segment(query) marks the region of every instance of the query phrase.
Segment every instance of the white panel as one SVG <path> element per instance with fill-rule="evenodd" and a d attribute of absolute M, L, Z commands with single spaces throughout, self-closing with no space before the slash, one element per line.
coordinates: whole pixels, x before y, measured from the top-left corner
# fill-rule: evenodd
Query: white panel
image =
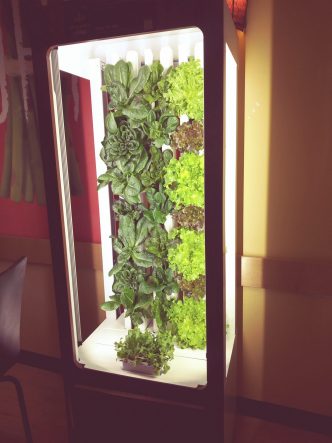
<path fill-rule="evenodd" d="M 170 66 L 174 65 L 173 64 L 173 51 L 169 46 L 165 46 L 161 48 L 160 53 L 160 62 L 166 71 Z"/>
<path fill-rule="evenodd" d="M 150 48 L 146 48 L 144 51 L 144 61 L 145 65 L 151 65 L 153 62 L 153 53 L 151 49 Z"/>
<path fill-rule="evenodd" d="M 183 43 L 178 46 L 178 58 L 179 64 L 188 61 L 188 57 L 190 56 L 190 49 L 189 44 L 185 43 Z"/>
<path fill-rule="evenodd" d="M 136 51 L 131 50 L 127 52 L 126 57 L 126 61 L 132 63 L 134 76 L 137 76 L 138 71 L 139 67 L 139 59 L 138 52 Z"/>

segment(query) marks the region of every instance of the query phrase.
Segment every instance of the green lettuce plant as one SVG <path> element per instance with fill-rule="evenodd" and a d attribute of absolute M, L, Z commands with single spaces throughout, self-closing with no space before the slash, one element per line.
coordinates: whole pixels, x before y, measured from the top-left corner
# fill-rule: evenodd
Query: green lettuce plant
<path fill-rule="evenodd" d="M 124 158 L 129 160 L 131 156 L 139 156 L 143 149 L 143 145 L 141 139 L 141 134 L 139 130 L 128 127 L 130 126 L 125 122 L 123 122 L 114 133 L 109 133 L 106 137 L 103 142 L 103 148 L 101 151 L 100 155 L 102 159 L 107 165 L 111 165 L 113 161 L 124 157 Z"/>
<path fill-rule="evenodd" d="M 167 332 L 155 334 L 149 331 L 141 332 L 137 327 L 128 331 L 128 335 L 123 339 L 115 343 L 115 347 L 117 354 L 117 356 L 120 360 L 131 363 L 134 365 L 141 365 L 152 366 L 155 371 L 155 375 L 159 375 L 165 373 L 170 369 L 169 362 L 173 357 L 174 351 L 174 346 L 171 334 Z"/>
<path fill-rule="evenodd" d="M 156 110 L 151 110 L 148 115 L 146 122 L 142 124 L 142 128 L 147 137 L 148 137 L 157 148 L 160 148 L 164 144 L 168 145 L 170 142 L 170 135 L 177 127 L 179 123 L 179 119 L 174 115 L 170 113 L 165 113 L 159 114 Z"/>
<path fill-rule="evenodd" d="M 150 157 L 140 177 L 142 183 L 145 188 L 148 188 L 157 183 L 161 182 L 165 174 L 165 168 L 169 163 L 173 157 L 173 153 L 169 148 L 164 151 L 154 146 L 150 147 Z"/>
<path fill-rule="evenodd" d="M 179 288 L 177 283 L 174 278 L 174 272 L 169 268 L 164 269 L 160 267 L 155 267 L 152 272 L 153 273 L 144 280 L 140 285 L 139 289 L 142 293 L 146 293 L 148 294 L 153 292 L 157 294 L 159 293 L 163 293 L 167 295 L 171 295 L 172 293 L 177 292 Z"/>
<path fill-rule="evenodd" d="M 173 271 L 169 268 L 156 267 L 153 270 L 152 274 L 145 279 L 140 285 L 140 292 L 148 294 L 154 293 L 154 300 L 152 306 L 152 310 L 153 316 L 156 321 L 159 330 L 166 330 L 169 322 L 168 313 L 170 307 L 173 302 L 173 294 L 178 292 L 179 286 L 175 280 Z"/>
<path fill-rule="evenodd" d="M 156 225 L 150 230 L 150 234 L 147 239 L 145 243 L 145 250 L 157 257 L 163 262 L 167 259 L 168 247 L 169 244 L 167 231 L 162 227 L 160 225 Z"/>
<path fill-rule="evenodd" d="M 193 121 L 187 122 L 177 127 L 176 131 L 171 135 L 171 146 L 175 149 L 177 149 L 181 152 L 197 152 L 203 149 L 204 143 L 203 126 L 202 122 Z"/>
<path fill-rule="evenodd" d="M 117 200 L 113 203 L 112 208 L 118 221 L 120 215 L 126 215 L 130 214 L 133 218 L 136 221 L 143 216 L 148 220 L 151 225 L 151 227 L 155 225 L 164 224 L 166 220 L 166 216 L 170 213 L 174 205 L 163 191 L 163 187 L 160 183 L 158 190 L 154 188 L 150 188 L 146 190 L 146 196 L 148 203 L 148 208 L 141 203 L 135 204 L 131 204 L 124 200 Z"/>
<path fill-rule="evenodd" d="M 133 76 L 133 68 L 131 63 L 120 60 L 114 65 L 106 65 L 104 71 L 104 80 L 105 84 L 102 89 L 108 92 L 110 99 L 109 107 L 111 112 L 114 112 L 114 117 L 126 116 L 131 126 L 136 127 L 140 125 L 148 116 L 150 106 L 143 98 L 143 89 L 150 77 L 150 70 L 149 66 L 144 66 L 140 68 L 136 77 Z"/>
<path fill-rule="evenodd" d="M 120 215 L 131 215 L 134 221 L 138 221 L 141 217 L 143 212 L 145 208 L 142 204 L 129 204 L 126 200 L 120 199 L 113 202 L 112 208 L 115 215 L 115 219 L 118 220 Z"/>
<path fill-rule="evenodd" d="M 156 294 L 152 307 L 152 311 L 154 319 L 157 325 L 159 331 L 171 331 L 171 326 L 169 316 L 170 309 L 175 300 L 169 296 L 164 293 L 166 292 L 160 292 Z"/>
<path fill-rule="evenodd" d="M 145 277 L 145 268 L 139 267 L 134 264 L 125 264 L 120 271 L 116 273 L 114 277 L 114 281 L 112 289 L 115 294 L 121 294 L 124 290 L 128 288 L 133 289 L 134 293 L 138 293 L 139 291 L 140 284 L 144 281 Z"/>
<path fill-rule="evenodd" d="M 191 119 L 199 121 L 203 120 L 204 110 L 204 97 L 203 90 L 204 86 L 203 71 L 198 60 L 191 59 L 187 62 L 181 63 L 179 66 L 171 70 L 168 75 L 166 80 L 167 84 L 167 88 L 163 95 L 165 99 L 169 102 L 170 107 L 175 114 L 179 115 L 186 114 Z"/>
<path fill-rule="evenodd" d="M 136 265 L 145 268 L 147 268 L 159 263 L 160 261 L 156 256 L 144 249 L 144 244 L 147 239 L 149 231 L 149 225 L 146 219 L 142 218 L 136 223 L 130 215 L 119 216 L 119 224 L 118 237 L 114 239 L 113 246 L 115 251 L 118 255 L 117 262 L 113 267 L 109 273 L 109 275 L 115 275 L 131 260 Z"/>
<path fill-rule="evenodd" d="M 144 100 L 153 105 L 155 109 L 163 109 L 166 105 L 165 100 L 163 97 L 161 87 L 161 83 L 165 77 L 164 73 L 164 69 L 159 61 L 154 61 L 150 67 L 150 76 L 143 89 L 143 94 Z"/>
<path fill-rule="evenodd" d="M 141 174 L 148 164 L 148 156 L 144 148 L 140 155 L 133 157 L 129 160 L 125 159 L 120 159 L 114 162 L 111 167 L 103 174 L 98 177 L 98 190 L 110 183 L 113 194 L 122 196 L 129 204 L 138 204 L 140 201 L 139 193 L 143 191 L 144 187 L 141 181 Z"/>
<path fill-rule="evenodd" d="M 184 228 L 180 228 L 178 229 L 174 229 L 170 234 L 170 238 L 176 240 L 177 244 L 168 250 L 168 257 L 169 265 L 172 270 L 180 274 L 188 281 L 196 280 L 200 275 L 205 275 L 205 237 L 204 232 L 198 232 Z"/>
<path fill-rule="evenodd" d="M 171 159 L 167 167 L 164 179 L 165 181 L 165 191 L 171 200 L 175 205 L 177 209 L 186 206 L 192 205 L 200 207 L 204 207 L 204 157 L 190 152 L 189 152 L 182 155 L 178 160 L 174 158 Z"/>
<path fill-rule="evenodd" d="M 115 310 L 121 306 L 123 306 L 126 311 L 125 316 L 130 318 L 133 324 L 133 325 L 137 325 L 142 324 L 144 320 L 150 320 L 153 318 L 152 315 L 153 295 L 149 294 L 135 293 L 133 289 L 129 288 L 124 288 L 122 292 L 114 295 L 110 297 L 110 300 L 102 304 L 101 308 L 106 311 L 111 311 Z"/>
<path fill-rule="evenodd" d="M 158 190 L 154 188 L 149 188 L 146 192 L 146 196 L 149 204 L 149 208 L 144 208 L 144 216 L 153 224 L 163 224 L 166 220 L 166 216 L 170 213 L 173 208 L 173 204 L 165 193 L 163 187 L 162 183 L 160 182 Z"/>
<path fill-rule="evenodd" d="M 102 89 L 108 92 L 110 99 L 109 105 L 110 113 L 114 116 L 106 118 L 106 127 L 109 128 L 113 125 L 112 118 L 125 117 L 129 123 L 131 127 L 141 127 L 143 123 L 151 117 L 151 109 L 155 112 L 159 113 L 157 120 L 161 119 L 161 124 L 163 135 L 172 132 L 168 129 L 175 124 L 175 116 L 167 111 L 167 103 L 163 95 L 163 91 L 162 86 L 165 82 L 165 77 L 164 70 L 160 62 L 156 61 L 150 66 L 145 65 L 140 68 L 136 77 L 133 76 L 133 68 L 131 63 L 120 60 L 114 65 L 106 65 L 104 71 L 104 84 Z M 161 117 L 160 113 L 169 113 L 164 122 Z"/>
<path fill-rule="evenodd" d="M 139 194 L 145 190 L 161 182 L 165 174 L 165 168 L 168 164 L 173 156 L 172 151 L 168 149 L 162 152 L 159 148 L 152 146 L 149 151 L 149 157 L 144 147 L 138 156 L 134 156 L 128 159 L 123 158 L 113 162 L 111 167 L 103 174 L 98 177 L 98 190 L 110 183 L 113 194 L 122 196 L 129 204 L 136 204 L 140 203 L 140 198 Z"/>
<path fill-rule="evenodd" d="M 201 299 L 197 300 L 187 297 L 182 301 L 180 300 L 172 304 L 168 314 L 172 327 L 172 332 L 175 337 L 176 344 L 181 348 L 205 349 L 206 343 L 206 307 L 205 300 Z"/>

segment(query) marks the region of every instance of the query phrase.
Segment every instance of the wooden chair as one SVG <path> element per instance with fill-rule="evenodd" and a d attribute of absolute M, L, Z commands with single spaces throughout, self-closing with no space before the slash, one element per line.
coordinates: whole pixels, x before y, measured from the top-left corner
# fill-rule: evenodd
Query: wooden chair
<path fill-rule="evenodd" d="M 6 374 L 9 369 L 17 362 L 20 351 L 20 323 L 23 286 L 27 262 L 27 258 L 23 257 L 6 270 L 0 274 L 0 382 L 8 382 L 13 383 L 16 389 L 18 399 L 27 443 L 32 443 L 32 439 L 23 392 L 20 382 L 14 377 Z"/>

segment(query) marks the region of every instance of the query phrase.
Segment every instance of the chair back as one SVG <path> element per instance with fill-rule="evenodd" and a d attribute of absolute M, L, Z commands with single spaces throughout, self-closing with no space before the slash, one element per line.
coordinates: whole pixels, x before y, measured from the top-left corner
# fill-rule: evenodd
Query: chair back
<path fill-rule="evenodd" d="M 0 274 L 0 374 L 5 372 L 11 365 L 15 363 L 20 351 L 20 328 L 21 310 L 23 287 L 27 261 L 27 257 L 23 257 L 6 270 Z"/>

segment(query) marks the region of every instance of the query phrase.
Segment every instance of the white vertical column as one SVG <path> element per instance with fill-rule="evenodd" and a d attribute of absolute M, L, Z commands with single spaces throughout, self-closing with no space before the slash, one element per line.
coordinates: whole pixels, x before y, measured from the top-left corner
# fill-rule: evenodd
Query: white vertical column
<path fill-rule="evenodd" d="M 145 65 L 149 65 L 148 66 L 152 65 L 153 61 L 153 53 L 151 49 L 149 48 L 148 48 L 144 50 L 144 61 Z"/>
<path fill-rule="evenodd" d="M 126 56 L 126 61 L 131 63 L 133 67 L 133 72 L 135 78 L 138 74 L 139 64 L 138 52 L 133 50 L 128 50 Z"/>
<path fill-rule="evenodd" d="M 185 62 L 187 62 L 190 55 L 190 49 L 188 44 L 186 43 L 180 43 L 178 47 L 178 60 L 179 64 Z"/>
<path fill-rule="evenodd" d="M 160 53 L 160 62 L 164 68 L 164 70 L 166 70 L 171 66 L 173 66 L 173 51 L 169 46 L 165 46 L 161 48 Z"/>
<path fill-rule="evenodd" d="M 96 173 L 97 177 L 105 172 L 106 167 L 100 157 L 100 151 L 102 147 L 101 143 L 105 136 L 104 115 L 104 109 L 103 98 L 101 89 L 102 83 L 102 72 L 100 59 L 88 59 L 90 84 L 92 113 L 94 141 L 96 168 Z M 102 258 L 103 276 L 105 300 L 107 302 L 112 292 L 113 277 L 108 277 L 108 272 L 113 266 L 113 256 L 112 241 L 110 237 L 112 233 L 110 199 L 108 187 L 106 186 L 98 191 L 99 214 L 101 238 Z"/>

